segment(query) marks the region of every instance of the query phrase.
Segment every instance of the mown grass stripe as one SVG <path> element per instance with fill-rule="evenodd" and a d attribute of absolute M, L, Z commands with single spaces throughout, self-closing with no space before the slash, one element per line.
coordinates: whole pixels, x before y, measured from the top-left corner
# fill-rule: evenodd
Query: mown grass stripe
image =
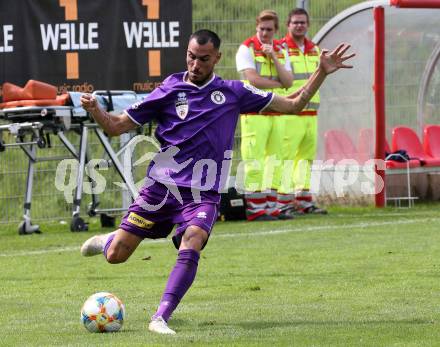
<path fill-rule="evenodd" d="M 325 231 L 335 229 L 339 230 L 344 229 L 370 228 L 391 225 L 407 225 L 422 222 L 440 222 L 440 218 L 427 218 L 421 217 L 419 218 L 409 218 L 400 220 L 396 220 L 379 222 L 365 222 L 336 225 L 303 226 L 296 228 L 280 229 L 276 229 L 261 231 L 242 231 L 230 233 L 217 234 L 213 233 L 212 237 L 217 238 L 226 238 L 245 237 L 250 235 L 254 236 L 263 236 L 281 234 L 296 232 L 302 232 Z M 0 254 L 0 257 L 7 257 L 30 256 L 52 253 L 75 252 L 79 252 L 80 245 L 73 247 L 68 247 L 45 249 L 31 251 L 9 252 Z M 151 241 L 149 242 L 169 242 L 168 238 Z M 149 245 L 145 243 L 141 245 Z"/>

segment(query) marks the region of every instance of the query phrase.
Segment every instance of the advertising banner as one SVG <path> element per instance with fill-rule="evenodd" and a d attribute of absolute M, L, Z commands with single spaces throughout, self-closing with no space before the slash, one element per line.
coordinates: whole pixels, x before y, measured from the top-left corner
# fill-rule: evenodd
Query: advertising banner
<path fill-rule="evenodd" d="M 137 92 L 148 92 L 155 88 L 168 74 L 184 70 L 187 42 L 192 29 L 192 4 L 190 0 L 0 0 L 0 83 L 9 82 L 22 86 L 30 79 L 37 80 L 56 85 L 60 91 L 90 92 L 94 90 L 133 90 Z"/>

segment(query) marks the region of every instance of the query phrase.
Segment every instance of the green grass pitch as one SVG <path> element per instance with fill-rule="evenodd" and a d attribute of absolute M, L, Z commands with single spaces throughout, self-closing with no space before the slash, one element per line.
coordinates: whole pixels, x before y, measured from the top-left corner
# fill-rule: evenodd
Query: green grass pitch
<path fill-rule="evenodd" d="M 0 346 L 266 346 L 440 346 L 440 217 L 438 203 L 409 209 L 331 208 L 329 216 L 307 216 L 288 221 L 250 223 L 244 222 L 217 222 L 207 248 L 203 251 L 196 281 L 174 314 L 169 326 L 177 331 L 177 336 L 159 336 L 147 331 L 147 323 L 158 303 L 170 270 L 175 262 L 176 252 L 170 240 L 145 241 L 125 264 L 108 265 L 102 257 L 82 258 L 79 253 L 80 244 L 94 233 L 101 232 L 97 219 L 91 220 L 91 232 L 71 233 L 66 225 L 51 224 L 43 225 L 41 235 L 18 236 L 15 226 L 0 226 Z M 122 299 L 126 306 L 126 319 L 121 332 L 108 334 L 91 334 L 79 323 L 80 309 L 87 296 L 99 291 L 110 291 Z"/>

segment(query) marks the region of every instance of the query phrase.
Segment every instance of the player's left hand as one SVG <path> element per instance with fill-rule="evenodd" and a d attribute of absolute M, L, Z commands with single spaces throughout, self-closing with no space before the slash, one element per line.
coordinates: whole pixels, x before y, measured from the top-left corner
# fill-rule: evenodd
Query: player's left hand
<path fill-rule="evenodd" d="M 341 68 L 351 68 L 354 66 L 344 64 L 345 61 L 355 56 L 355 53 L 350 54 L 348 55 L 344 55 L 351 45 L 343 43 L 341 43 L 338 47 L 331 52 L 327 50 L 323 49 L 321 53 L 320 58 L 319 68 L 325 72 L 326 74 L 330 74 L 336 71 Z"/>

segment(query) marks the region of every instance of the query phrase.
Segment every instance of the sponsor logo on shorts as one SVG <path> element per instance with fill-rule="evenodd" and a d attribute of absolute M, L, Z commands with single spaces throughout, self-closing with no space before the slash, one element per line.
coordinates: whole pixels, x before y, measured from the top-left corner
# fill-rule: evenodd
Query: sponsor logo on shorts
<path fill-rule="evenodd" d="M 202 212 L 198 212 L 197 217 L 197 218 L 202 219 L 206 219 L 207 217 L 207 213 L 203 211 Z"/>
<path fill-rule="evenodd" d="M 128 215 L 127 221 L 132 224 L 144 229 L 151 229 L 155 223 L 144 218 L 140 216 L 133 212 L 130 212 L 129 217 Z"/>

